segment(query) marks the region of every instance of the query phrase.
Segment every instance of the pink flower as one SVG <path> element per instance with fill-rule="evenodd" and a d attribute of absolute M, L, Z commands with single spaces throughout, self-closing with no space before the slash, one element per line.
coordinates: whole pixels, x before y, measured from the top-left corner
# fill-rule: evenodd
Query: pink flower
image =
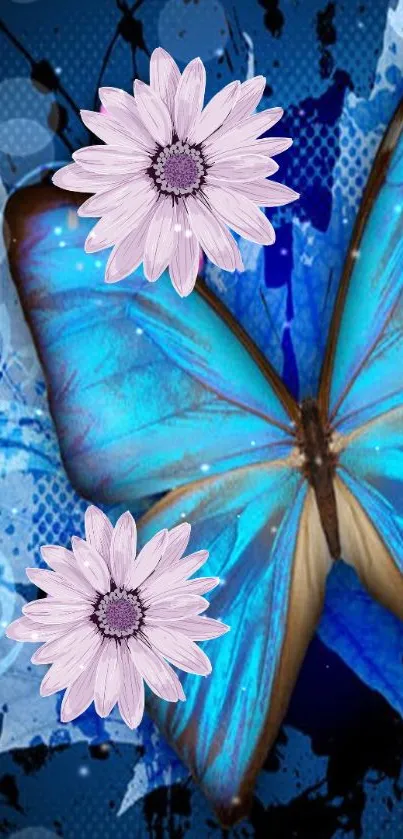
<path fill-rule="evenodd" d="M 167 661 L 187 672 L 206 676 L 212 671 L 208 656 L 193 642 L 218 637 L 230 629 L 224 623 L 200 616 L 208 608 L 208 601 L 201 596 L 219 583 L 216 577 L 187 579 L 206 562 L 209 553 L 203 550 L 183 557 L 190 537 L 190 524 L 184 523 L 169 531 L 159 531 L 136 556 L 136 524 L 129 511 L 122 515 L 114 528 L 106 516 L 95 506 L 87 508 L 85 519 L 86 540 L 72 537 L 72 551 L 57 546 L 42 547 L 42 556 L 53 571 L 27 568 L 28 578 L 48 595 L 23 607 L 23 616 L 10 624 L 7 630 L 8 637 L 20 641 L 44 642 L 31 658 L 34 664 L 52 664 L 41 683 L 40 694 L 46 696 L 66 688 L 61 708 L 62 722 L 69 722 L 85 711 L 94 699 L 96 710 L 101 717 L 108 716 L 117 702 L 122 717 L 130 728 L 138 727 L 144 712 L 144 681 L 160 698 L 173 702 L 186 699 L 178 677 Z"/>
<path fill-rule="evenodd" d="M 253 242 L 271 245 L 275 239 L 273 227 L 259 207 L 281 206 L 299 197 L 295 191 L 267 178 L 279 169 L 272 158 L 289 147 L 293 141 L 284 137 L 257 139 L 282 117 L 282 109 L 273 108 L 254 113 L 264 91 L 265 78 L 259 75 L 243 83 L 235 80 L 217 93 L 203 110 L 206 74 L 200 57 L 191 61 L 181 74 L 175 62 L 167 52 L 158 47 L 150 58 L 150 86 L 138 80 L 134 81 L 134 98 L 120 89 L 100 88 L 99 96 L 107 113 L 80 111 L 84 124 L 107 144 L 82 148 L 73 154 L 75 162 L 57 172 L 52 179 L 58 187 L 96 194 L 83 203 L 78 212 L 80 216 L 101 217 L 86 240 L 85 249 L 90 253 L 114 246 L 106 267 L 106 282 L 115 282 L 129 275 L 143 262 L 146 279 L 154 282 L 168 266 L 173 285 L 181 296 L 187 296 L 193 289 L 198 271 L 200 246 L 212 262 L 227 271 L 243 270 L 241 255 L 229 228 Z"/>

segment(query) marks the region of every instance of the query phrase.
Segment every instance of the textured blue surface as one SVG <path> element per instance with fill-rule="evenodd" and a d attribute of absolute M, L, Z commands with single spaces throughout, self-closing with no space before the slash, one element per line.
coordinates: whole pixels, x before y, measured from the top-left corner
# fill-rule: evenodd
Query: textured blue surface
<path fill-rule="evenodd" d="M 376 147 L 402 91 L 402 4 L 393 2 L 386 18 L 387 2 L 339 4 L 308 2 L 302 10 L 290 3 L 245 5 L 241 2 L 226 8 L 224 34 L 214 25 L 200 39 L 200 19 L 193 12 L 194 3 L 179 5 L 188 10 L 187 26 L 178 38 L 178 3 L 146 2 L 138 11 L 145 51 L 138 30 L 135 58 L 139 75 L 147 79 L 147 51 L 161 42 L 169 49 L 180 40 L 180 48 L 209 60 L 209 95 L 233 77 L 243 78 L 252 67 L 268 76 L 267 104 L 280 104 L 288 108 L 282 130 L 298 140 L 282 158 L 281 178 L 304 194 L 298 206 L 275 213 L 279 247 L 264 250 L 245 244 L 247 275 L 232 277 L 207 266 L 208 280 L 294 389 L 302 394 L 314 391 L 332 305 L 356 209 Z M 390 717 L 377 697 L 364 690 L 340 662 L 315 641 L 308 656 L 287 721 L 301 730 L 286 729 L 258 786 L 258 798 L 250 821 L 234 831 L 234 837 L 257 836 L 259 823 L 276 836 L 313 837 L 319 824 L 324 838 L 394 839 L 400 834 L 402 813 L 398 802 L 402 746 L 397 718 Z M 82 744 L 48 753 L 40 744 L 42 738 L 62 745 L 64 734 L 58 725 L 44 737 L 38 720 L 35 747 L 25 756 L 4 758 L 5 826 L 5 835 L 34 824 L 39 839 L 40 824 L 68 836 L 143 837 L 221 835 L 200 794 L 186 785 L 151 794 L 116 818 L 123 798 L 128 806 L 152 788 L 153 778 L 169 780 L 169 761 L 161 756 L 153 732 L 145 733 L 136 756 L 132 745 L 113 749 L 102 762 Z M 24 326 L 16 327 L 18 308 L 12 294 L 6 302 L 11 325 L 9 339 L 2 315 L 2 399 L 7 411 L 11 399 L 17 404 L 5 433 L 18 442 L 4 453 L 8 468 L 3 468 L 2 555 L 6 585 L 2 587 L 2 607 L 6 620 L 15 603 L 33 597 L 22 569 L 33 561 L 22 552 L 36 554 L 41 541 L 62 541 L 81 529 L 82 509 L 61 468 L 53 429 L 47 415 L 43 381 Z M 6 22 L 37 62 L 46 57 L 60 72 L 61 81 L 80 107 L 91 107 L 102 58 L 120 16 L 112 4 L 86 3 L 56 4 L 46 0 L 24 4 L 5 0 L 1 10 Z M 3 114 L 9 117 L 21 101 L 20 117 L 27 111 L 26 78 L 31 69 L 24 55 L 6 41 L 0 57 L 0 74 L 9 83 L 0 90 Z M 1 174 L 8 188 L 36 165 L 68 155 L 62 140 L 55 134 L 51 143 L 34 154 L 11 158 L 0 154 Z M 117 38 L 102 81 L 130 89 L 133 70 L 130 45 L 121 36 Z M 52 477 L 28 471 L 26 450 L 37 442 L 53 461 Z M 60 90 L 55 93 L 60 106 L 65 106 L 68 124 L 64 132 L 74 148 L 87 143 L 81 125 Z M 102 738 L 106 735 L 90 715 L 77 726 L 77 737 Z M 392 639 L 389 616 L 372 603 L 374 632 L 380 624 Z M 11 568 L 18 561 L 20 570 L 14 591 Z M 362 619 L 356 612 L 350 619 L 362 630 Z M 347 587 L 345 615 L 352 601 Z M 369 605 L 361 592 L 363 609 Z M 263 292 L 270 314 L 262 304 Z M 15 79 L 23 76 L 24 88 Z"/>

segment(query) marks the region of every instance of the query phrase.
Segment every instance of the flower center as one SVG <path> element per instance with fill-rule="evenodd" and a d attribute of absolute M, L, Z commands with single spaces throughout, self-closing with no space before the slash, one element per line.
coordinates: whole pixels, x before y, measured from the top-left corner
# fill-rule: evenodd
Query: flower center
<path fill-rule="evenodd" d="M 159 191 L 166 194 L 183 195 L 193 192 L 199 188 L 206 171 L 206 166 L 201 152 L 197 147 L 192 147 L 187 143 L 183 144 L 179 141 L 160 150 L 156 156 L 149 172 Z"/>
<path fill-rule="evenodd" d="M 140 628 L 143 621 L 144 611 L 143 605 L 137 593 L 133 592 L 128 592 L 120 588 L 116 588 L 111 592 L 103 596 L 99 602 L 93 617 L 98 627 L 104 635 L 119 637 L 126 637 L 135 634 Z"/>

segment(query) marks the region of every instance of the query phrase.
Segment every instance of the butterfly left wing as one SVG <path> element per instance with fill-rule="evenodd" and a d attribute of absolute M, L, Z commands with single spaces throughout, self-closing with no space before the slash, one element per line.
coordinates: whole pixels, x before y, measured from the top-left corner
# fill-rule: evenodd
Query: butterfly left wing
<path fill-rule="evenodd" d="M 209 614 L 230 624 L 231 632 L 205 648 L 213 665 L 212 675 L 205 679 L 180 673 L 187 700 L 184 705 L 171 705 L 149 696 L 148 708 L 156 722 L 208 795 L 224 824 L 230 824 L 247 811 L 255 777 L 278 731 L 301 663 L 321 612 L 326 578 L 331 563 L 319 520 L 315 499 L 298 472 L 282 460 L 268 464 L 256 465 L 200 481 L 187 488 L 174 491 L 152 508 L 139 529 L 144 540 L 161 527 L 170 527 L 186 518 L 192 525 L 192 547 L 209 549 L 210 555 L 206 567 L 207 573 L 221 578 L 222 582 L 211 595 Z M 192 622 L 183 619 L 183 632 L 194 640 L 204 636 L 192 633 Z"/>

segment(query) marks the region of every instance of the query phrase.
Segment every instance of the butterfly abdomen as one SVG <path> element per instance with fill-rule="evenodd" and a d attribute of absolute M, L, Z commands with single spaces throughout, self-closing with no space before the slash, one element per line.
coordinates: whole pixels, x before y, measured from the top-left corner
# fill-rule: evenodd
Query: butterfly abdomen
<path fill-rule="evenodd" d="M 337 457 L 331 450 L 329 446 L 330 436 L 322 421 L 316 400 L 312 399 L 306 399 L 300 405 L 300 422 L 297 429 L 297 437 L 303 458 L 303 471 L 306 478 L 314 490 L 318 507 L 319 515 L 330 553 L 333 559 L 339 559 L 341 554 L 338 521 L 334 483 L 334 477 Z"/>

